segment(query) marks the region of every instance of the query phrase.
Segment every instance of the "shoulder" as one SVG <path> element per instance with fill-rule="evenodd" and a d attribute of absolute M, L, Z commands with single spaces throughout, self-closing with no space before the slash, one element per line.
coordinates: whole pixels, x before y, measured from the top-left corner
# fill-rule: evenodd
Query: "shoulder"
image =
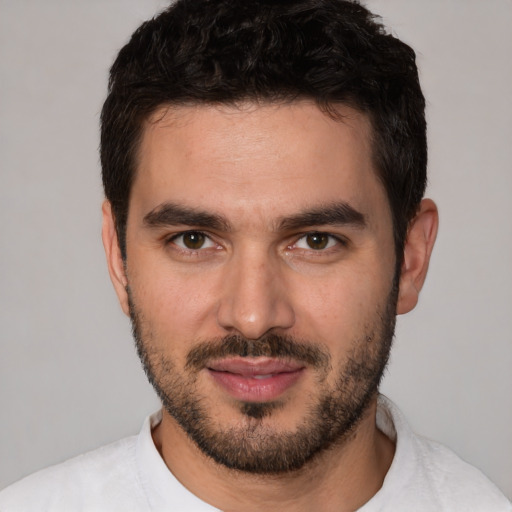
<path fill-rule="evenodd" d="M 470 511 L 474 510 L 505 511 L 512 512 L 512 505 L 501 492 L 480 470 L 466 462 L 448 448 L 443 445 L 420 436 L 415 436 L 415 442 L 420 471 L 425 476 L 425 482 L 436 496 L 443 510 L 463 510 Z"/>
<path fill-rule="evenodd" d="M 379 402 L 377 425 L 389 437 L 396 441 L 395 456 L 378 496 L 395 511 L 412 510 L 423 512 L 461 511 L 465 512 L 480 511 L 512 512 L 512 505 L 493 483 L 478 469 L 464 461 L 445 446 L 414 433 L 397 407 L 389 400 L 381 396 Z"/>
<path fill-rule="evenodd" d="M 97 510 L 96 503 L 104 508 L 106 504 L 113 506 L 107 510 L 133 510 L 134 501 L 143 500 L 143 496 L 138 491 L 135 451 L 137 436 L 132 436 L 119 441 L 42 470 L 19 481 L 0 492 L 0 511 L 8 512 L 90 510 Z"/>

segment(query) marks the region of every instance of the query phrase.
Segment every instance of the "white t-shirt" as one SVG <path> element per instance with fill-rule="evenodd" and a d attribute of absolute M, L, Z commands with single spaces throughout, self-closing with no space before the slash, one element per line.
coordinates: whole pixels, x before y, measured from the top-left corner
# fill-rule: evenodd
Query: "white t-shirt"
<path fill-rule="evenodd" d="M 38 472 L 14 484 L 0 492 L 0 512 L 150 512 L 209 512 L 217 510 L 192 494 L 174 477 L 163 461 L 152 440 L 151 430 L 161 419 L 160 413 L 156 413 L 146 419 L 139 435 L 130 437 Z M 393 512 L 512 512 L 512 505 L 480 471 L 464 462 L 444 446 L 415 435 L 396 406 L 385 397 L 380 395 L 377 414 L 377 427 L 396 443 L 395 455 L 381 490 L 358 511 L 360 512 L 388 511 Z"/>

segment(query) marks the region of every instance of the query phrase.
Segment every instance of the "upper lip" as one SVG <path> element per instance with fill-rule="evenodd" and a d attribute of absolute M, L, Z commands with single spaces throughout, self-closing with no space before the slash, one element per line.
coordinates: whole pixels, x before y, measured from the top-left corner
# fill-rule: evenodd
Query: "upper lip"
<path fill-rule="evenodd" d="M 250 358 L 244 358 L 236 357 L 212 361 L 207 365 L 208 369 L 215 371 L 237 374 L 248 377 L 261 375 L 265 375 L 294 372 L 303 369 L 304 365 L 298 362 L 280 360 L 266 357 Z"/>

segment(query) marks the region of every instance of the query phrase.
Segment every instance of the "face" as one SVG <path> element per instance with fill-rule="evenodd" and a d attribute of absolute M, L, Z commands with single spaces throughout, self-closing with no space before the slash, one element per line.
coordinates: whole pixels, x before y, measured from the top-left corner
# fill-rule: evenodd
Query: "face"
<path fill-rule="evenodd" d="M 298 468 L 327 447 L 346 438 L 355 427 L 375 395 L 388 355 L 393 333 L 397 296 L 391 215 L 386 196 L 372 165 L 369 124 L 365 116 L 344 106 L 341 120 L 332 120 L 311 103 L 299 102 L 286 105 L 263 105 L 179 107 L 160 111 L 146 124 L 140 149 L 137 172 L 131 193 L 127 229 L 127 258 L 117 288 L 122 305 L 132 319 L 135 337 L 146 370 L 168 413 L 207 455 L 226 466 L 246 471 L 274 473 Z"/>

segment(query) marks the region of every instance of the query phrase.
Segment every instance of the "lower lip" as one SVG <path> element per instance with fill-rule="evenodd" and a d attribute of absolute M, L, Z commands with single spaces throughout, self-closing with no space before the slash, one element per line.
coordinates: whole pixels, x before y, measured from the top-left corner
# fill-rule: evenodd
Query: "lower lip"
<path fill-rule="evenodd" d="M 217 371 L 209 369 L 208 371 L 214 381 L 218 384 L 232 396 L 239 400 L 251 402 L 262 402 L 271 401 L 276 399 L 294 385 L 303 373 L 304 367 L 295 371 L 279 373 L 264 379 L 257 379 L 253 377 L 246 377 L 238 374 L 221 371 Z"/>

